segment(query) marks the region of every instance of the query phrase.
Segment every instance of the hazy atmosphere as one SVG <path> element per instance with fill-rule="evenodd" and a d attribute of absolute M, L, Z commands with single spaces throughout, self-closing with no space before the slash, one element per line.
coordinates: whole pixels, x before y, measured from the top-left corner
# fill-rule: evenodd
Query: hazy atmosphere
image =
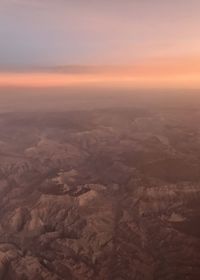
<path fill-rule="evenodd" d="M 156 0 L 145 1 L 115 0 L 108 1 L 86 0 L 79 1 L 51 0 L 1 0 L 0 7 L 0 86 L 66 86 L 73 84 L 100 84 L 119 85 L 137 87 L 200 88 L 200 40 L 198 35 L 200 23 L 199 11 L 200 7 L 200 2 L 196 0 L 187 1 L 179 0 L 160 1 Z M 96 70 L 100 67 L 99 71 L 94 71 L 94 65 Z M 61 66 L 62 74 L 58 71 Z M 87 71 L 81 71 L 86 67 Z"/>
<path fill-rule="evenodd" d="M 200 117 L 200 0 L 108 0 L 0 0 L 0 280 L 200 280 Z"/>

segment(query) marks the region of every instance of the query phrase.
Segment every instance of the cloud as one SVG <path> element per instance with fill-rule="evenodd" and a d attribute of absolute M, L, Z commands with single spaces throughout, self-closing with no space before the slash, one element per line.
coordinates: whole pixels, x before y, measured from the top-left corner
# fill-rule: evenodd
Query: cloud
<path fill-rule="evenodd" d="M 195 57 L 172 57 L 167 59 L 165 58 L 156 59 L 148 63 L 140 64 L 133 66 L 69 66 L 59 68 L 47 69 L 29 72 L 18 73 L 14 72 L 6 73 L 4 72 L 0 73 L 0 87 L 55 87 L 82 86 L 80 87 L 89 86 L 97 86 L 101 85 L 114 87 L 117 86 L 136 88 L 196 88 L 200 89 L 200 56 Z"/>

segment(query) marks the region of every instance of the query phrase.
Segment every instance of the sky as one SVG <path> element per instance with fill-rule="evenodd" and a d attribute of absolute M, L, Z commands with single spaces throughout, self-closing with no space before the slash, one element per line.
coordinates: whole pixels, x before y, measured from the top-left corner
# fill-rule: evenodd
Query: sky
<path fill-rule="evenodd" d="M 200 8 L 200 0 L 171 0 L 165 1 L 155 0 L 38 0 L 0 0 L 0 85 L 53 86 L 81 83 L 115 83 L 120 81 L 124 85 L 168 87 L 200 87 L 200 18 L 199 14 Z M 101 69 L 95 72 L 93 67 L 89 67 L 85 73 L 83 66 L 95 66 Z M 70 74 L 70 66 L 64 71 L 67 65 L 76 66 Z M 62 71 L 58 71 L 61 67 Z"/>

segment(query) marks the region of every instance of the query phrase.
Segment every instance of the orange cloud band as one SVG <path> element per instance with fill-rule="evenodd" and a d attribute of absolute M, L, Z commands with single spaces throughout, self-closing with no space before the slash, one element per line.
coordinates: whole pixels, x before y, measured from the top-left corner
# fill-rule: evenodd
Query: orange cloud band
<path fill-rule="evenodd" d="M 152 63 L 136 65 L 137 66 L 120 66 L 93 68 L 88 66 L 86 74 L 84 71 L 84 67 L 79 73 L 52 72 L 46 73 L 42 72 L 28 73 L 0 73 L 0 87 L 59 87 L 92 85 L 121 86 L 145 88 L 152 87 L 177 88 L 200 88 L 200 59 L 191 58 L 179 59 L 168 59 L 154 60 Z"/>
<path fill-rule="evenodd" d="M 40 73 L 31 73 L 27 74 L 21 73 L 22 74 L 16 73 L 2 73 L 0 76 L 0 86 L 3 87 L 58 87 L 77 86 L 92 85 L 125 86 L 146 88 L 149 87 L 171 87 L 192 88 L 196 88 L 200 87 L 200 74 L 191 74 L 183 75 L 185 74 L 175 75 L 123 75 L 105 75 L 101 74 L 89 75 L 79 75 Z"/>

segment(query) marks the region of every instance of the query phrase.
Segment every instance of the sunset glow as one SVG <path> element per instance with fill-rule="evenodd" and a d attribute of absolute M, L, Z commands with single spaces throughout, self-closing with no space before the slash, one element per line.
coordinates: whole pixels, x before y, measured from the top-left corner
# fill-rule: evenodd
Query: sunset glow
<path fill-rule="evenodd" d="M 36 0 L 1 0 L 0 7 L 0 86 L 39 87 L 60 87 L 72 85 L 100 85 L 137 87 L 200 88 L 200 42 L 199 33 L 200 19 L 199 15 L 200 5 L 199 0 L 184 1 L 178 0 L 160 1 L 156 0 L 146 1 L 94 1 L 84 0 L 80 1 L 46 0 L 42 1 Z M 58 67 L 64 68 L 70 65 L 74 67 L 73 71 L 57 71 Z"/>
<path fill-rule="evenodd" d="M 177 88 L 200 88 L 200 58 L 185 58 L 183 59 L 176 59 L 165 61 L 153 61 L 148 64 L 144 64 L 132 66 L 118 66 L 108 67 L 104 66 L 95 68 L 95 72 L 92 67 L 87 67 L 87 73 L 75 73 L 79 71 L 79 66 L 76 67 L 74 73 L 64 72 L 66 71 L 37 72 L 39 71 L 25 73 L 5 72 L 0 72 L 0 86 L 5 87 L 9 86 L 16 87 L 56 87 L 79 86 L 87 85 L 88 86 L 100 85 L 105 86 L 114 86 L 147 88 L 149 87 L 154 88 L 158 87 Z"/>

